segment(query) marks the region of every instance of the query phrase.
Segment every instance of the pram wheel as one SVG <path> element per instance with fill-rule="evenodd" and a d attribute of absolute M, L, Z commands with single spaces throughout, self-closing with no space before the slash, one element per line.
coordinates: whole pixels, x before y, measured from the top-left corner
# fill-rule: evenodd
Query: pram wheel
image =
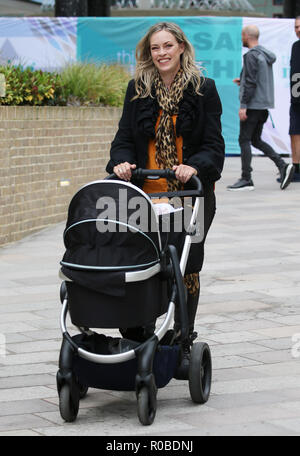
<path fill-rule="evenodd" d="M 79 395 L 80 399 L 83 399 L 86 395 L 88 391 L 88 386 L 83 385 L 79 384 Z"/>
<path fill-rule="evenodd" d="M 210 394 L 211 383 L 212 373 L 212 365 L 210 349 L 207 343 L 198 342 L 193 344 L 191 352 L 190 362 L 189 369 L 189 385 L 190 395 L 193 402 L 201 404 L 205 403 L 208 399 Z"/>
<path fill-rule="evenodd" d="M 156 413 L 156 394 L 151 398 L 149 390 L 146 386 L 143 386 L 139 392 L 137 400 L 138 412 L 138 416 L 141 424 L 146 425 L 150 425 L 153 423 Z"/>
<path fill-rule="evenodd" d="M 61 387 L 59 394 L 59 408 L 61 416 L 66 422 L 72 422 L 76 419 L 79 409 L 79 396 L 77 401 L 76 401 L 72 398 L 70 386 L 66 383 Z"/>

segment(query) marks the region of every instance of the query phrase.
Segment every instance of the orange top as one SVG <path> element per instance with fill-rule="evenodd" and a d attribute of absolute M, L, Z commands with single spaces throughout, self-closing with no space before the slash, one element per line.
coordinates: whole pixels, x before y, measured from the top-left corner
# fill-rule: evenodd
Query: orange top
<path fill-rule="evenodd" d="M 143 186 L 143 190 L 147 193 L 152 193 L 167 192 L 167 183 L 166 179 L 158 179 L 156 180 L 146 179 Z M 146 168 L 149 169 L 159 169 L 155 159 L 156 149 L 155 143 L 155 139 L 150 139 L 148 147 L 148 158 Z M 176 137 L 176 147 L 178 160 L 181 165 L 182 162 L 182 148 L 183 142 L 182 137 Z M 159 123 L 162 111 L 160 110 L 156 125 L 154 130 L 157 130 Z M 175 129 L 177 115 L 172 116 L 174 128 Z"/>

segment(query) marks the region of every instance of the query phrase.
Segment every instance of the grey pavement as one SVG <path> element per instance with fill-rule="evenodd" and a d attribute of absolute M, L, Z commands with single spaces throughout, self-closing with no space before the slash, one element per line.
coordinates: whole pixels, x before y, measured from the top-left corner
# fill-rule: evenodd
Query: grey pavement
<path fill-rule="evenodd" d="M 253 159 L 255 191 L 236 193 L 226 191 L 226 185 L 231 184 L 239 177 L 240 159 L 236 157 L 227 157 L 222 180 L 216 184 L 217 214 L 207 239 L 205 264 L 201 275 L 202 293 L 197 315 L 197 329 L 200 340 L 207 342 L 211 347 L 213 362 L 213 378 L 210 400 L 204 405 L 195 405 L 190 400 L 188 382 L 173 380 L 164 388 L 158 391 L 157 413 L 153 425 L 144 427 L 138 422 L 135 394 L 131 392 L 119 392 L 90 389 L 86 398 L 81 401 L 77 420 L 73 423 L 64 423 L 59 414 L 55 379 L 61 340 L 59 325 L 60 310 L 58 273 L 60 260 L 64 251 L 62 236 L 64 223 L 52 226 L 23 240 L 0 249 L 0 343 L 0 435 L 61 436 L 73 435 L 128 436 L 265 435 L 279 436 L 300 435 L 300 245 L 299 237 L 300 217 L 300 184 L 292 184 L 284 191 L 279 190 L 274 165 L 267 158 L 257 157 Z"/>

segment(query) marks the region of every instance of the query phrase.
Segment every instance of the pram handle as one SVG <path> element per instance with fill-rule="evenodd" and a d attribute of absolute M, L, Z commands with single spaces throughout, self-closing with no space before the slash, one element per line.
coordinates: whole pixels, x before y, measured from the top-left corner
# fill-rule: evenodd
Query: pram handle
<path fill-rule="evenodd" d="M 139 168 L 132 171 L 132 177 L 135 177 L 137 179 L 142 179 L 146 178 L 156 180 L 154 179 L 164 178 L 168 180 L 176 179 L 175 171 L 168 169 L 145 169 Z M 162 196 L 168 197 L 179 196 L 183 197 L 186 196 L 203 196 L 203 188 L 202 183 L 197 176 L 193 175 L 189 180 L 188 183 L 192 185 L 194 189 L 188 190 L 181 190 L 174 192 L 153 193 L 151 196 L 159 197 Z M 107 179 L 113 179 L 117 177 L 114 173 L 107 177 Z"/>

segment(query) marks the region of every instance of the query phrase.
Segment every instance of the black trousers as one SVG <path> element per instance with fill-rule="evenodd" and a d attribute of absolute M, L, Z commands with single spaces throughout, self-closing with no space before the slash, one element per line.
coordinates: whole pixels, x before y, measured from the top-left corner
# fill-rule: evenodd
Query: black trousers
<path fill-rule="evenodd" d="M 247 120 L 240 122 L 240 128 L 239 143 L 241 151 L 242 173 L 242 178 L 246 180 L 250 180 L 252 171 L 251 164 L 252 157 L 251 144 L 256 148 L 260 150 L 269 158 L 273 161 L 279 170 L 281 170 L 285 164 L 284 160 L 282 159 L 280 155 L 276 153 L 272 147 L 261 139 L 264 124 L 268 117 L 268 110 L 261 110 L 247 109 Z"/>
<path fill-rule="evenodd" d="M 284 0 L 283 11 L 283 16 L 286 18 L 295 18 L 298 16 L 300 16 L 300 0 Z"/>

